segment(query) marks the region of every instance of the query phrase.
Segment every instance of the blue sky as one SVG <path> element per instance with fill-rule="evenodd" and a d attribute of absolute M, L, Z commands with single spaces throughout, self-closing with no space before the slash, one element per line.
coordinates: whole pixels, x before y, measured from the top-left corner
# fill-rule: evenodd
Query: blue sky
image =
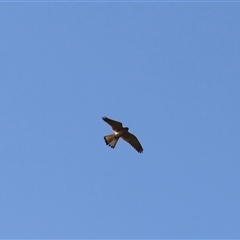
<path fill-rule="evenodd" d="M 240 46 L 240 3 L 113 3 L 100 2 L 96 3 L 33 3 L 0 3 L 0 62 L 1 66 L 0 109 L 1 113 L 0 152 L 0 238 L 240 238 L 240 127 Z M 114 150 L 106 146 L 102 136 L 112 133 L 110 127 L 101 120 L 102 115 L 122 122 L 140 139 L 145 153 L 139 154 L 128 144 L 120 140 Z"/>

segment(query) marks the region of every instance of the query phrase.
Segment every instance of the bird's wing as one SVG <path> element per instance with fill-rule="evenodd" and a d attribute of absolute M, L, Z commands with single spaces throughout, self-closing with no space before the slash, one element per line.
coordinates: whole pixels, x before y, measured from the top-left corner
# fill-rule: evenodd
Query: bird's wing
<path fill-rule="evenodd" d="M 122 129 L 123 128 L 122 123 L 108 118 L 106 117 L 102 117 L 103 120 L 111 126 L 113 131 L 118 131 Z"/>
<path fill-rule="evenodd" d="M 144 152 L 143 151 L 143 149 L 141 145 L 136 136 L 132 134 L 129 132 L 124 132 L 121 137 L 121 138 L 127 142 L 140 153 Z"/>

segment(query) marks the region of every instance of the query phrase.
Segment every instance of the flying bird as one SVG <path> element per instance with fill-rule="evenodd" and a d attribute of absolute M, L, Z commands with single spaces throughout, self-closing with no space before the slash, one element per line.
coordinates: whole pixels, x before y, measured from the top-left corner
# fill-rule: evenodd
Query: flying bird
<path fill-rule="evenodd" d="M 114 133 L 109 135 L 104 136 L 105 143 L 112 148 L 114 148 L 116 145 L 120 137 L 127 142 L 134 148 L 135 148 L 137 152 L 142 153 L 143 151 L 143 149 L 141 145 L 136 136 L 127 131 L 130 129 L 127 127 L 123 127 L 122 123 L 108 118 L 106 117 L 102 117 L 103 120 L 110 125 Z"/>

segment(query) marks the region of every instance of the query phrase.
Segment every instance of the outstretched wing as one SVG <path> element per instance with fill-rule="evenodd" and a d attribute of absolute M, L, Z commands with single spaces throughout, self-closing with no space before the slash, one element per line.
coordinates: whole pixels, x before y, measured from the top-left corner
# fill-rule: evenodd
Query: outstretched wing
<path fill-rule="evenodd" d="M 136 136 L 132 134 L 129 132 L 124 132 L 121 137 L 121 138 L 127 142 L 140 153 L 144 152 L 143 151 L 143 149 L 141 145 Z"/>
<path fill-rule="evenodd" d="M 118 131 L 122 129 L 123 128 L 122 123 L 108 118 L 106 117 L 102 117 L 103 120 L 111 126 L 113 131 Z"/>

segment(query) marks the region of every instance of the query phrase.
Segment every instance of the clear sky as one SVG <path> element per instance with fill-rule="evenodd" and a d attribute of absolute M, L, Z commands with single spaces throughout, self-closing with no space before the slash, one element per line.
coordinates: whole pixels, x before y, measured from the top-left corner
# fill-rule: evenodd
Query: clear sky
<path fill-rule="evenodd" d="M 102 2 L 96 3 L 33 3 L 0 3 L 0 189 L 0 238 L 240 238 L 240 32 L 240 3 L 175 3 L 113 3 Z M 138 153 L 128 144 L 121 139 L 114 150 L 106 146 L 103 136 L 112 132 L 109 126 L 102 120 L 102 115 L 123 122 L 139 139 L 144 149 L 143 155 Z"/>

